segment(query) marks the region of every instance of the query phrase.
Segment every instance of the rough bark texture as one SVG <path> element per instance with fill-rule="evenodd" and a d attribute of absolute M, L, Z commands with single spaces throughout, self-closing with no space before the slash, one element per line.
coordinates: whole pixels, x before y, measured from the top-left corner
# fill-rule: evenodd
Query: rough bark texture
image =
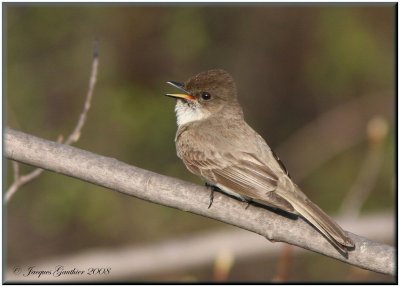
<path fill-rule="evenodd" d="M 356 246 L 354 250 L 350 251 L 347 258 L 341 254 L 319 233 L 310 225 L 301 218 L 292 219 L 261 207 L 251 206 L 245 210 L 246 204 L 216 192 L 212 207 L 207 209 L 209 201 L 209 191 L 204 187 L 173 178 L 158 174 L 129 165 L 115 159 L 98 155 L 73 147 L 42 139 L 17 131 L 7 128 L 4 135 L 5 141 L 5 154 L 7 158 L 73 177 L 152 202 L 205 216 L 254 232 L 271 240 L 286 242 L 342 261 L 362 268 L 391 275 L 395 275 L 395 253 L 393 247 L 372 241 L 354 234 L 349 233 Z"/>

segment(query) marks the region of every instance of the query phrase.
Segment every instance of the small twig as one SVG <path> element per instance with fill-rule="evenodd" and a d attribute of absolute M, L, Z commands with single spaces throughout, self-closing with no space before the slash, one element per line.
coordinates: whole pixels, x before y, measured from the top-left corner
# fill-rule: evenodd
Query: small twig
<path fill-rule="evenodd" d="M 98 44 L 96 41 L 95 43 L 91 73 L 88 90 L 86 95 L 86 99 L 84 105 L 84 107 L 80 115 L 79 120 L 75 128 L 65 142 L 65 144 L 69 145 L 78 141 L 80 137 L 82 129 L 86 121 L 87 115 L 91 105 L 91 101 L 93 93 L 97 79 L 97 74 L 99 62 L 99 57 Z"/>
<path fill-rule="evenodd" d="M 288 280 L 290 271 L 290 267 L 292 263 L 293 246 L 288 244 L 285 244 L 282 249 L 276 273 L 277 274 L 273 277 L 272 282 L 285 282 Z"/>
<path fill-rule="evenodd" d="M 388 130 L 387 121 L 381 117 L 373 117 L 368 123 L 367 128 L 367 132 L 369 143 L 369 145 L 366 157 L 358 176 L 346 197 L 343 201 L 340 212 L 341 216 L 358 217 L 361 209 L 363 205 L 368 198 L 376 182 L 383 160 L 383 146 Z"/>
<path fill-rule="evenodd" d="M 13 168 L 14 180 L 15 182 L 19 177 L 19 164 L 17 162 L 13 161 L 12 164 Z"/>
<path fill-rule="evenodd" d="M 232 251 L 228 249 L 221 249 L 217 254 L 214 265 L 214 269 L 213 280 L 219 282 L 223 282 L 227 280 L 232 269 L 235 259 L 234 255 Z"/>
<path fill-rule="evenodd" d="M 36 168 L 36 169 L 29 173 L 25 175 L 14 178 L 14 181 L 7 191 L 5 195 L 5 201 L 8 203 L 11 198 L 20 187 L 31 181 L 39 176 L 44 170 L 39 168 Z M 18 165 L 14 165 L 14 167 L 19 165 L 17 164 Z"/>
<path fill-rule="evenodd" d="M 86 121 L 87 114 L 90 109 L 93 93 L 97 79 L 98 68 L 99 62 L 99 53 L 98 44 L 96 40 L 95 42 L 94 51 L 88 90 L 86 96 L 84 106 L 79 118 L 78 122 L 73 131 L 64 143 L 64 144 L 69 145 L 78 141 L 80 137 L 82 129 Z M 43 169 L 39 168 L 35 169 L 31 172 L 25 175 L 20 176 L 19 171 L 19 164 L 14 161 L 13 164 L 14 180 L 12 184 L 7 191 L 5 195 L 5 200 L 7 204 L 19 188 L 41 175 Z M 59 135 L 57 141 L 58 143 L 62 143 L 64 138 L 62 135 Z"/>
<path fill-rule="evenodd" d="M 353 147 L 365 140 L 365 118 L 371 118 L 377 114 L 385 114 L 389 122 L 393 120 L 392 114 L 387 112 L 393 106 L 393 97 L 391 92 L 381 92 L 377 94 L 371 94 L 353 99 L 343 104 L 323 113 L 313 120 L 299 129 L 277 147 L 276 151 L 283 159 L 295 181 L 299 183 L 324 164 L 336 156 Z M 302 152 L 299 154 L 299 147 L 302 147 Z"/>

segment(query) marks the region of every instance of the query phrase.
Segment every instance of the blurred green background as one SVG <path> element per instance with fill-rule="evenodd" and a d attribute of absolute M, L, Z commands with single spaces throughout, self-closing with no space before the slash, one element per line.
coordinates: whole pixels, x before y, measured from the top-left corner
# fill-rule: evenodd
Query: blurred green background
<path fill-rule="evenodd" d="M 162 95 L 173 90 L 164 83 L 168 80 L 182 81 L 201 71 L 213 68 L 227 69 L 235 78 L 247 120 L 278 153 L 295 180 L 300 169 L 294 164 L 296 155 L 313 158 L 312 149 L 325 150 L 325 145 L 316 141 L 297 146 L 292 155 L 279 153 L 279 147 L 310 122 L 338 107 L 368 97 L 366 108 L 387 120 L 389 131 L 382 144 L 382 163 L 370 195 L 363 206 L 361 214 L 382 211 L 394 212 L 394 133 L 393 126 L 395 74 L 395 5 L 326 5 L 322 6 L 232 5 L 132 5 L 20 5 L 4 4 L 4 71 L 6 126 L 55 141 L 59 134 L 68 135 L 77 122 L 87 89 L 92 59 L 93 40 L 98 39 L 100 46 L 100 63 L 98 81 L 88 119 L 77 147 L 166 175 L 177 177 L 202 184 L 200 180 L 188 172 L 176 156 L 174 143 L 175 129 L 174 101 Z M 6 262 L 11 265 L 74 253 L 93 247 L 104 248 L 158 242 L 180 235 L 227 228 L 223 223 L 122 195 L 81 181 L 46 171 L 41 177 L 20 189 L 7 206 L 5 224 Z M 356 180 L 370 146 L 365 129 L 370 118 L 365 117 L 361 128 L 349 134 L 361 134 L 362 138 L 297 180 L 304 191 L 328 213 L 337 214 L 342 201 Z M 368 272 L 353 277 L 349 275 L 351 267 L 334 260 L 309 252 L 296 258 L 290 277 L 291 281 L 333 281 L 337 280 L 390 281 L 390 277 Z M 257 259 L 236 263 L 228 280 L 270 281 L 276 262 Z M 143 279 L 179 281 L 186 276 L 198 281 L 212 280 L 211 267 L 177 271 L 173 274 L 156 274 Z M 341 129 L 352 123 L 346 118 L 332 129 L 327 129 L 320 139 L 332 143 L 341 138 Z M 4 190 L 12 183 L 12 172 L 8 172 Z M 390 103 L 379 108 L 373 103 Z M 21 165 L 22 173 L 32 169 Z M 12 164 L 7 160 L 8 171 Z"/>

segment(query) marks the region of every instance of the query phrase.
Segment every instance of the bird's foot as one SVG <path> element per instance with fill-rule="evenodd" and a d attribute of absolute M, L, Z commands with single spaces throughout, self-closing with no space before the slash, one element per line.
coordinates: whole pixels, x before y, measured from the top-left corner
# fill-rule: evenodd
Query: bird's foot
<path fill-rule="evenodd" d="M 212 205 L 214 197 L 214 194 L 215 190 L 213 189 L 211 189 L 210 196 L 210 202 L 208 208 L 209 210 Z"/>
<path fill-rule="evenodd" d="M 249 206 L 250 206 L 253 201 L 249 198 L 244 198 L 244 197 L 240 199 L 246 204 L 245 206 L 245 210 L 247 210 Z"/>
<path fill-rule="evenodd" d="M 209 209 L 212 205 L 214 198 L 214 192 L 219 190 L 219 188 L 215 186 L 208 183 L 205 183 L 205 185 L 210 191 L 210 202 L 208 208 Z"/>

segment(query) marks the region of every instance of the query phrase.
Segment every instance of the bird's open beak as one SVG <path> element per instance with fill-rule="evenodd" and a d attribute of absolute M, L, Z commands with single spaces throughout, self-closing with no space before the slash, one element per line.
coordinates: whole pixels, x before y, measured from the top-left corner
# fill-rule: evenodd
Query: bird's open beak
<path fill-rule="evenodd" d="M 190 95 L 190 93 L 184 89 L 184 85 L 181 83 L 176 82 L 172 81 L 168 81 L 167 84 L 169 84 L 179 89 L 184 92 L 186 93 L 184 94 L 167 94 L 165 95 L 171 97 L 175 98 L 179 98 L 187 100 L 194 100 L 196 99 L 194 96 Z"/>

